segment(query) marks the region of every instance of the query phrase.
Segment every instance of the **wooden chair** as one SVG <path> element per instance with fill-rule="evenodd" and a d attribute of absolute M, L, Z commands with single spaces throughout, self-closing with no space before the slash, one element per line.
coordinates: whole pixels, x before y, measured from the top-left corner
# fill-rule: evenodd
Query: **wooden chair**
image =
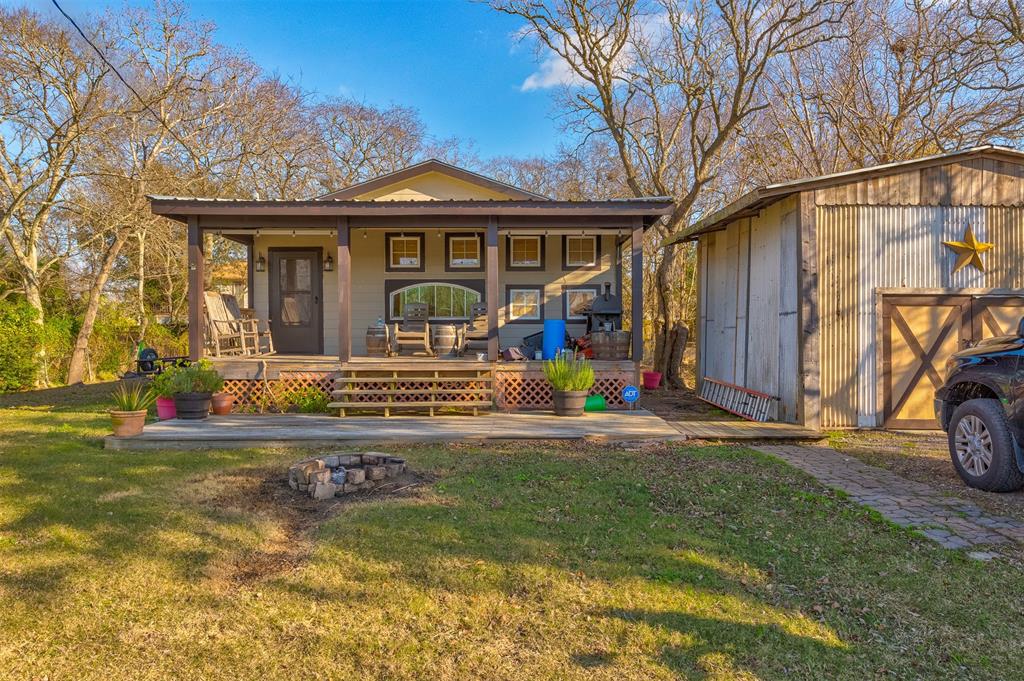
<path fill-rule="evenodd" d="M 471 321 L 463 326 L 461 334 L 460 355 L 469 352 L 488 352 L 488 309 L 486 303 L 474 303 L 471 307 Z"/>
<path fill-rule="evenodd" d="M 209 347 L 216 358 L 222 355 L 240 355 L 259 354 L 261 333 L 258 320 L 244 318 L 233 296 L 227 296 L 214 291 L 205 291 L 204 296 L 204 304 Z M 233 300 L 233 309 L 229 304 L 226 298 Z M 268 342 L 272 352 L 272 341 Z M 269 331 L 265 334 L 269 338 Z"/>
<path fill-rule="evenodd" d="M 231 294 L 220 294 L 229 312 L 244 325 L 243 333 L 255 333 L 253 347 L 256 354 L 274 354 L 272 334 L 268 323 L 258 319 L 253 308 L 240 308 L 235 296 Z M 266 352 L 261 348 L 265 340 Z"/>
<path fill-rule="evenodd" d="M 401 355 L 403 349 L 408 348 L 415 352 L 419 351 L 430 356 L 434 354 L 431 347 L 429 320 L 429 311 L 427 303 L 407 303 L 402 311 L 403 321 L 395 324 L 392 337 L 396 352 Z"/>

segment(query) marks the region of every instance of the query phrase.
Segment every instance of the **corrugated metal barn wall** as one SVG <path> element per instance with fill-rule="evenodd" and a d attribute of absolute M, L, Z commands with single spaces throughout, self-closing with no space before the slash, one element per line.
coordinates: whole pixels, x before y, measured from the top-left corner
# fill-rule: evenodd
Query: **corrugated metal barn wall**
<path fill-rule="evenodd" d="M 878 288 L 944 289 L 1024 288 L 1024 274 L 1018 260 L 1024 246 L 1024 212 L 1019 208 L 971 206 L 819 206 L 817 210 L 820 285 L 822 426 L 876 426 L 881 424 L 878 325 L 877 320 Z M 987 273 L 968 267 L 952 275 L 956 257 L 942 242 L 962 239 L 966 225 L 971 224 L 978 239 L 998 244 L 986 255 Z"/>
<path fill-rule="evenodd" d="M 799 237 L 796 197 L 769 205 L 759 217 L 734 221 L 726 229 L 702 236 L 699 241 L 700 279 L 701 284 L 698 339 L 698 370 L 701 375 L 781 397 L 777 412 L 772 416 L 782 421 L 795 421 L 799 415 L 798 285 Z"/>

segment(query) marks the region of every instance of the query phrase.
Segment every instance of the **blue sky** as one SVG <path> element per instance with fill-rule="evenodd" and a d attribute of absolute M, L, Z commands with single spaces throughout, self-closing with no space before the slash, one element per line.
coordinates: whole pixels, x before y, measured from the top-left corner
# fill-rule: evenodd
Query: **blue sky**
<path fill-rule="evenodd" d="M 342 94 L 376 105 L 398 104 L 417 108 L 433 136 L 472 139 L 481 157 L 502 155 L 527 156 L 551 154 L 557 149 L 562 134 L 553 112 L 549 82 L 559 80 L 550 63 L 539 63 L 531 46 L 517 43 L 514 36 L 523 23 L 480 4 L 459 0 L 398 0 L 325 2 L 279 0 L 200 0 L 189 3 L 195 16 L 216 23 L 218 42 L 247 51 L 262 67 L 324 94 Z M 76 20 L 104 6 L 93 0 L 57 0 Z M 30 0 L 26 4 L 46 13 L 53 9 L 48 0 Z M 104 3 L 116 7 L 121 2 Z M 21 3 L 0 0 L 9 5 Z"/>

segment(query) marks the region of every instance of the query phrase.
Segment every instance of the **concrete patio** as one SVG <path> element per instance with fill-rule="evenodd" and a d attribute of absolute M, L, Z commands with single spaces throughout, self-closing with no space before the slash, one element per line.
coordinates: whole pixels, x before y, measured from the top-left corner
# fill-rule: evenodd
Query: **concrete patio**
<path fill-rule="evenodd" d="M 171 420 L 147 425 L 142 435 L 128 438 L 105 437 L 106 449 L 172 449 L 176 450 L 309 447 L 331 446 L 341 442 L 351 443 L 396 441 L 407 442 L 469 442 L 523 440 L 558 440 L 587 439 L 613 441 L 644 439 L 684 439 L 679 431 L 661 418 L 645 410 L 586 413 L 580 417 L 559 417 L 550 412 L 491 413 L 478 416 L 451 416 L 339 417 L 320 415 L 242 415 L 214 416 L 202 421 Z"/>

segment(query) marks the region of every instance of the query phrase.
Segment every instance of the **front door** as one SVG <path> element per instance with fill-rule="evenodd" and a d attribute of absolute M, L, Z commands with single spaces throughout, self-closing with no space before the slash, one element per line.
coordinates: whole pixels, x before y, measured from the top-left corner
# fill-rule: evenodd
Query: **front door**
<path fill-rule="evenodd" d="M 322 282 L 322 249 L 269 249 L 269 301 L 270 321 L 275 350 L 283 354 L 323 354 Z"/>

